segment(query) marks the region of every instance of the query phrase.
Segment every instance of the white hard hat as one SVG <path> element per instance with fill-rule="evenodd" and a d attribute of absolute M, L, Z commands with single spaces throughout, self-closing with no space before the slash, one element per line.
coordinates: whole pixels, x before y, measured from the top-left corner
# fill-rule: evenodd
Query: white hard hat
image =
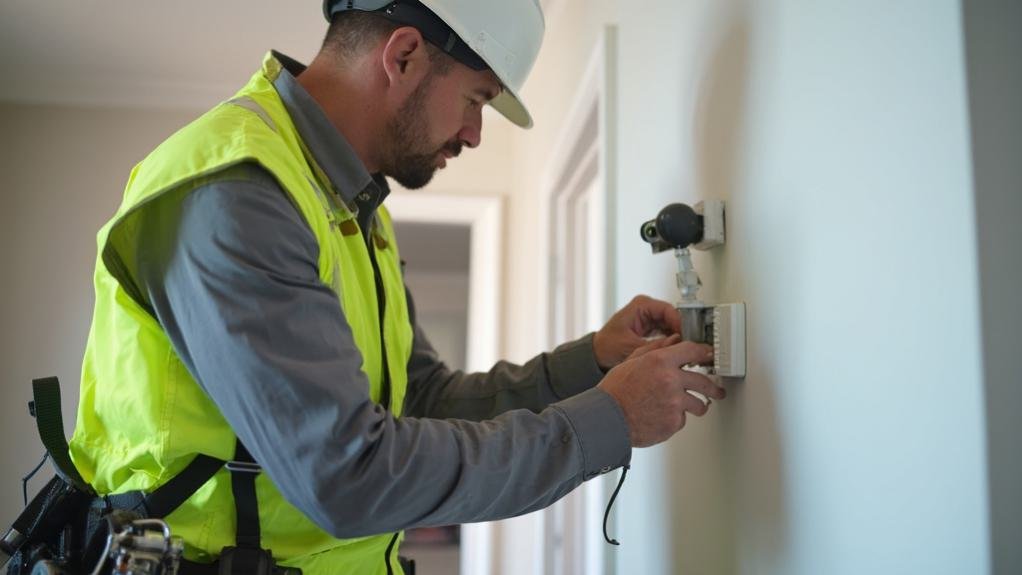
<path fill-rule="evenodd" d="M 348 10 L 372 11 L 397 22 L 417 27 L 426 39 L 472 69 L 490 69 L 497 75 L 504 89 L 490 104 L 513 123 L 528 129 L 534 123 L 519 94 L 534 63 L 541 45 L 545 26 L 544 18 L 538 0 L 324 0 L 324 13 L 329 21 L 337 13 Z"/>

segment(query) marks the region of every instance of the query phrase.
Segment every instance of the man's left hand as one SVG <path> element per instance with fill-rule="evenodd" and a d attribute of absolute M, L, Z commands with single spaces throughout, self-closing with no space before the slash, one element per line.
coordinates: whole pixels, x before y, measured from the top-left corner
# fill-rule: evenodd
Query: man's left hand
<path fill-rule="evenodd" d="M 602 370 L 607 371 L 626 359 L 637 349 L 647 343 L 645 338 L 658 334 L 668 335 L 681 333 L 681 323 L 680 316 L 672 304 L 641 295 L 635 297 L 632 301 L 612 316 L 603 328 L 596 333 L 592 342 L 597 363 Z"/>

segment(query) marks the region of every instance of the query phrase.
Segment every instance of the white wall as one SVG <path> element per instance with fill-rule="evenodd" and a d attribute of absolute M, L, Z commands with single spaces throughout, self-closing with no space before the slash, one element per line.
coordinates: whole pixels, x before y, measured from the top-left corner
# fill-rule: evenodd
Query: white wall
<path fill-rule="evenodd" d="M 633 547 L 621 554 L 621 566 L 645 560 L 651 572 L 893 573 L 982 573 L 988 560 L 983 415 L 974 233 L 960 19 L 957 2 L 780 2 L 666 4 L 654 21 L 636 11 L 622 16 L 622 59 L 621 100 L 626 113 L 622 127 L 622 181 L 645 193 L 618 213 L 620 227 L 629 229 L 668 199 L 727 198 L 731 241 L 724 253 L 697 260 L 711 293 L 724 300 L 745 300 L 749 307 L 749 378 L 731 386 L 732 396 L 711 419 L 697 424 L 650 459 L 662 458 L 662 473 L 640 473 L 621 503 L 623 523 L 652 537 L 662 529 L 672 544 L 646 554 Z M 653 275 L 652 261 L 638 258 L 641 247 L 625 241 L 618 248 L 622 294 L 643 288 L 638 278 Z M 658 497 L 668 504 L 660 522 L 627 511 L 639 497 Z M 626 142 L 641 137 L 658 144 L 640 156 Z M 653 41 L 680 27 L 680 41 L 667 45 Z M 659 80 L 662 90 L 639 90 Z"/>
<path fill-rule="evenodd" d="M 187 111 L 81 108 L 1 103 L 0 118 L 4 136 L 0 141 L 0 190 L 4 194 L 0 214 L 0 259 L 4 267 L 0 306 L 0 364 L 3 373 L 0 388 L 0 500 L 0 523 L 12 521 L 22 506 L 20 478 L 32 468 L 44 451 L 26 406 L 31 397 L 31 379 L 55 374 L 61 379 L 65 430 L 69 437 L 75 421 L 81 360 L 91 318 L 93 299 L 92 274 L 95 257 L 95 233 L 117 208 L 130 168 L 165 137 L 199 114 Z M 53 475 L 48 467 L 37 476 L 36 487 Z"/>
<path fill-rule="evenodd" d="M 619 25 L 618 194 L 615 216 L 617 283 L 613 288 L 619 305 L 638 292 L 673 299 L 673 260 L 652 256 L 638 238 L 637 227 L 669 202 L 721 197 L 729 202 L 727 248 L 695 259 L 709 299 L 747 302 L 749 313 L 749 378 L 728 384 L 731 396 L 664 446 L 638 451 L 617 507 L 617 573 L 928 573 L 983 573 L 989 570 L 986 436 L 975 227 L 960 3 L 951 1 L 860 2 L 775 0 L 653 0 L 637 3 L 562 0 L 558 9 L 571 17 L 550 19 L 546 45 L 528 91 L 533 107 L 556 110 L 569 98 L 602 23 Z M 520 139 L 520 175 L 542 171 L 549 127 Z"/>

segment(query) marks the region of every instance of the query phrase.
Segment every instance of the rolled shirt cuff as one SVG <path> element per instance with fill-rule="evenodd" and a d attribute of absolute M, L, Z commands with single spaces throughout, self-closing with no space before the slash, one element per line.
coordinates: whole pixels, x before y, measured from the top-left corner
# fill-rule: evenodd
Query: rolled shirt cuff
<path fill-rule="evenodd" d="M 611 396 L 601 389 L 594 388 L 552 405 L 565 415 L 574 433 L 574 439 L 566 435 L 561 439 L 566 443 L 572 439 L 578 442 L 583 458 L 583 479 L 588 480 L 628 464 L 631 457 L 631 448 L 629 430 L 623 413 L 619 405 Z"/>

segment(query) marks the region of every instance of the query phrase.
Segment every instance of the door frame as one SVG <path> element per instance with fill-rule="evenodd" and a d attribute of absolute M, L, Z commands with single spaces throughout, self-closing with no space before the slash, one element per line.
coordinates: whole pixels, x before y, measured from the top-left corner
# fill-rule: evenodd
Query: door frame
<path fill-rule="evenodd" d="M 572 160 L 583 160 L 589 146 L 575 146 L 586 138 L 584 132 L 591 124 L 589 116 L 596 110 L 597 134 L 595 140 L 597 156 L 597 178 L 601 183 L 600 195 L 605 212 L 603 245 L 606 255 L 604 309 L 608 316 L 613 312 L 615 277 L 613 218 L 608 215 L 615 213 L 617 166 L 617 138 L 616 119 L 617 97 L 616 81 L 617 29 L 615 25 L 606 25 L 593 51 L 574 100 L 567 114 L 541 181 L 540 194 L 541 229 L 540 247 L 545 263 L 539 271 L 541 294 L 539 301 L 541 317 L 549 318 L 554 304 L 550 287 L 556 278 L 558 264 L 554 250 L 554 206 L 565 187 L 560 185 Z M 561 342 L 552 341 L 550 329 L 544 331 L 544 342 L 548 348 Z"/>
<path fill-rule="evenodd" d="M 541 225 L 540 249 L 543 255 L 540 276 L 541 295 L 538 308 L 547 323 L 542 335 L 548 350 L 569 335 L 579 323 L 569 310 L 567 321 L 557 313 L 561 308 L 580 308 L 569 300 L 580 291 L 577 282 L 595 282 L 597 289 L 587 292 L 596 300 L 589 302 L 587 315 L 596 315 L 602 324 L 612 313 L 615 300 L 614 222 L 616 187 L 617 31 L 615 26 L 608 25 L 603 28 L 567 114 L 541 181 L 540 195 Z M 591 480 L 570 496 L 576 500 L 562 503 L 562 508 L 545 510 L 537 514 L 534 545 L 543 551 L 536 556 L 530 572 L 553 575 L 551 567 L 556 564 L 563 565 L 565 574 L 582 573 L 600 575 L 610 575 L 614 569 L 611 552 L 593 526 L 593 519 L 602 517 L 602 504 L 608 491 L 606 477 Z M 566 277 L 573 270 L 591 268 L 565 256 L 579 237 L 584 237 L 589 249 L 574 249 L 576 256 L 591 260 L 594 253 L 605 255 L 600 269 L 586 277 Z M 580 218 L 579 200 L 595 204 L 588 217 L 591 227 L 582 236 L 570 228 L 570 222 Z M 564 556 L 556 557 L 551 544 L 566 533 L 583 533 L 581 539 L 564 545 Z M 562 524 L 565 533 L 549 533 L 551 525 Z"/>

